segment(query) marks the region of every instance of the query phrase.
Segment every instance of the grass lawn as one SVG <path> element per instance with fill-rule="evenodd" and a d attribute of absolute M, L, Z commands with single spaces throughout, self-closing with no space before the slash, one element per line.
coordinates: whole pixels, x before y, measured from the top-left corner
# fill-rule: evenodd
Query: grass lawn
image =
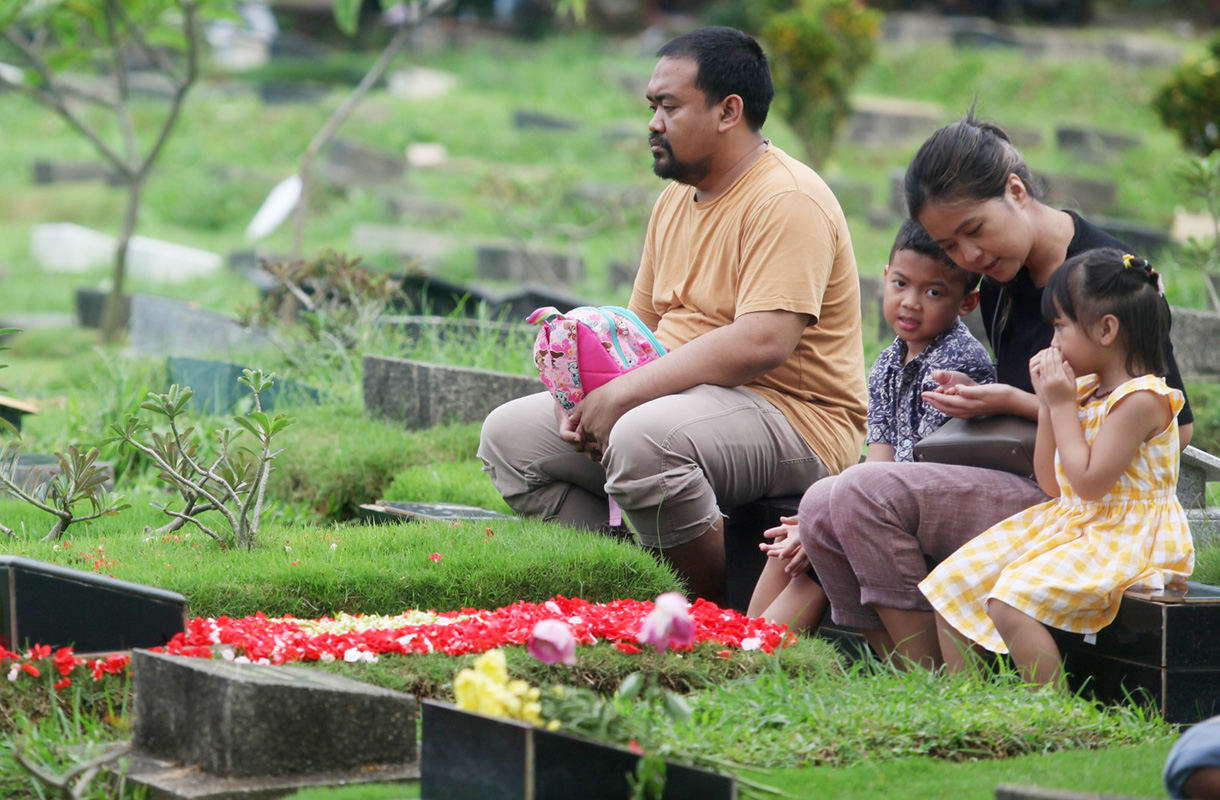
<path fill-rule="evenodd" d="M 564 594 L 592 601 L 651 597 L 678 586 L 673 574 L 635 546 L 534 521 L 386 526 L 353 525 L 356 506 L 378 499 L 461 502 L 506 511 L 476 460 L 477 425 L 414 432 L 364 416 L 359 358 L 366 352 L 530 372 L 529 345 L 410 343 L 388 331 L 367 331 L 353 349 L 286 343 L 282 353 L 231 355 L 315 386 L 328 398 L 320 407 L 286 409 L 298 422 L 284 433 L 259 547 L 252 552 L 223 551 L 197 531 L 151 534 L 165 520 L 149 503 L 166 501 L 151 467 L 107 440 L 109 426 L 137 411 L 148 390 L 165 391 L 165 363 L 99 344 L 94 332 L 58 329 L 20 333 L 3 356 L 6 393 L 37 401 L 44 410 L 23 425 L 25 449 L 49 453 L 73 445 L 101 447 L 132 507 L 119 516 L 72 527 L 60 542 L 40 543 L 50 517 L 13 500 L 0 501 L 0 520 L 19 533 L 0 550 L 173 589 L 187 595 L 192 615 L 398 613 L 408 608 L 492 607 Z M 732 759 L 763 771 L 745 773 L 797 797 L 867 798 L 990 797 L 998 782 L 1137 796 L 1162 796 L 1158 774 L 1174 731 L 1137 709 L 1099 708 L 1080 699 L 1028 691 L 1006 676 L 979 681 L 843 665 L 822 641 L 803 640 L 774 658 L 758 652 L 721 657 L 707 645 L 662 660 L 666 681 L 689 695 L 695 722 L 675 725 L 642 703 L 618 709 L 626 729 L 692 755 Z M 457 89 L 443 100 L 409 102 L 376 90 L 357 110 L 341 134 L 398 153 L 411 142 L 444 142 L 450 158 L 441 169 L 413 169 L 398 191 L 457 205 L 460 217 L 428 222 L 396 217 L 380 188 L 320 186 L 310 201 L 305 250 L 349 249 L 355 223 L 399 224 L 453 237 L 454 249 L 430 267 L 448 279 L 471 280 L 476 243 L 491 238 L 580 253 L 588 274 L 572 291 L 600 302 L 624 302 L 628 289 L 608 284 L 610 262 L 636 263 L 651 200 L 662 187 L 649 171 L 645 100 L 624 87 L 650 75 L 655 58 L 636 42 L 580 32 L 528 43 L 492 38 L 438 52 L 409 52 L 401 61 L 455 73 Z M 938 103 L 949 122 L 977 97 L 982 115 L 1041 131 L 1044 142 L 1026 151 L 1035 171 L 1118 180 L 1116 215 L 1167 226 L 1175 205 L 1188 205 L 1172 173 L 1183 153 L 1174 135 L 1158 127 L 1146 101 L 1169 68 L 1085 60 L 1041 60 L 1000 50 L 960 50 L 934 45 L 882 46 L 857 91 Z M 250 247 L 242 231 L 272 186 L 295 169 L 302 149 L 346 94 L 337 88 L 313 105 L 262 106 L 245 78 L 207 71 L 151 179 L 138 233 L 226 253 Z M 112 233 L 119 227 L 121 194 L 102 184 L 35 186 L 28 180 L 32 159 L 93 160 L 95 155 L 57 119 L 19 97 L 6 97 L 0 168 L 0 265 L 4 281 L 0 313 L 71 310 L 75 286 L 105 284 L 107 270 L 50 276 L 35 265 L 27 244 L 30 225 L 69 220 Z M 124 736 L 128 728 L 125 688 L 115 679 L 52 696 L 47 677 L 0 682 L 0 795 L 42 798 L 11 761 L 14 744 L 37 733 L 51 744 Z M 610 692 L 624 676 L 650 663 L 604 643 L 584 649 L 572 670 L 542 667 L 517 647 L 508 654 L 511 673 L 538 684 L 567 683 Z M 317 667 L 424 696 L 448 697 L 453 673 L 472 658 L 434 655 Z M 824 170 L 827 179 L 865 182 L 885 206 L 892 172 L 905 166 L 918 142 L 876 149 L 843 139 Z M 172 286 L 133 282 L 128 289 L 176 297 L 228 314 L 257 301 L 254 284 L 229 271 Z M 1111 162 L 1081 163 L 1052 143 L 1056 122 L 1100 124 L 1141 141 Z M 861 274 L 879 277 L 898 222 L 871 224 L 862 213 L 848 217 Z M 1220 452 L 1220 404 L 1216 386 L 1198 384 L 1196 444 Z M 541 110 L 580 121 L 571 132 L 522 130 L 512 124 L 518 109 Z M 1200 307 L 1206 302 L 1197 273 L 1167 269 L 1171 303 Z M 318 791 L 301 797 L 383 800 L 417 795 L 417 786 Z M 583 194 L 589 182 L 642 192 L 643 199 L 614 209 Z M 779 147 L 800 154 L 793 132 L 773 113 L 765 132 Z M 1200 553 L 1198 578 L 1220 583 L 1220 547 Z M 887 342 L 867 309 L 863 347 L 870 360 Z M 366 262 L 397 273 L 406 266 L 398 256 L 367 252 Z M 287 226 L 256 246 L 276 255 L 288 252 Z M 226 419 L 195 420 L 199 445 Z M 345 67 L 372 59 L 360 54 L 341 58 Z M 609 135 L 622 126 L 639 130 L 636 137 Z"/>

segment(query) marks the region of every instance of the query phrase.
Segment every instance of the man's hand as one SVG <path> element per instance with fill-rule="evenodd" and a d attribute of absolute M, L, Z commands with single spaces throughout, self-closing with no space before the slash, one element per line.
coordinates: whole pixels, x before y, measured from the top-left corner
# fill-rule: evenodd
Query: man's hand
<path fill-rule="evenodd" d="M 621 376 L 588 393 L 572 412 L 572 419 L 577 431 L 581 433 L 601 451 L 607 447 L 611 430 L 624 413 L 638 405 L 628 393 L 621 390 L 629 385 Z"/>
<path fill-rule="evenodd" d="M 561 439 L 571 444 L 574 451 L 586 453 L 593 461 L 600 461 L 601 455 L 600 449 L 592 438 L 579 426 L 579 414 L 574 410 L 570 416 L 557 400 L 554 405 L 558 432 Z"/>

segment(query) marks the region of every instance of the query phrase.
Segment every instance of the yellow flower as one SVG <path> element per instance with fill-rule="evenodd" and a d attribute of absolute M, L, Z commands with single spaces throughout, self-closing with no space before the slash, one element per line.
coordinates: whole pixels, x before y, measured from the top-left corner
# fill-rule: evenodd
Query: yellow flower
<path fill-rule="evenodd" d="M 488 651 L 474 661 L 474 668 L 496 682 L 505 685 L 508 681 L 508 676 L 506 660 L 503 652 L 497 648 Z"/>

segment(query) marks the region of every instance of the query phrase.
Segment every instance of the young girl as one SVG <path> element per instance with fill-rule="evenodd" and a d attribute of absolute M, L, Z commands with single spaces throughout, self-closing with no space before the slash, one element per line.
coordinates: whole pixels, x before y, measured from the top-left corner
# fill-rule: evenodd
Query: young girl
<path fill-rule="evenodd" d="M 1094 633 L 1112 622 L 1124 591 L 1133 586 L 1155 590 L 1186 578 L 1193 569 L 1193 548 L 1186 517 L 1175 495 L 1179 453 L 1177 416 L 1184 396 L 1157 376 L 1164 371 L 1163 343 L 1170 317 L 1156 274 L 1145 261 L 1112 249 L 1099 249 L 1070 259 L 1051 275 L 1042 298 L 1043 313 L 1056 330 L 1050 347 L 1033 356 L 1029 370 L 1039 405 L 1035 467 L 1039 485 L 1053 499 L 1008 518 L 962 546 L 918 585 L 935 609 L 942 656 L 950 670 L 966 667 L 970 641 L 997 652 L 1010 652 L 1023 677 L 1035 685 L 1057 682 L 1061 673 L 1061 657 L 1047 626 L 1076 633 Z"/>

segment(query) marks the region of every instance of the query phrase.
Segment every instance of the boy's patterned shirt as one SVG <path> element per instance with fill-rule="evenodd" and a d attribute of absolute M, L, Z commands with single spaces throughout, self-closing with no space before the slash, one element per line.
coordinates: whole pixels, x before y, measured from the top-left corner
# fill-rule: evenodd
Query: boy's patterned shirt
<path fill-rule="evenodd" d="M 952 370 L 964 373 L 979 383 L 994 383 L 995 371 L 986 349 L 969 331 L 959 318 L 952 327 L 938 336 L 918 355 L 906 365 L 907 343 L 898 338 L 878 356 L 871 370 L 869 380 L 868 425 L 866 443 L 889 443 L 893 448 L 895 461 L 913 461 L 913 445 L 945 424 L 949 417 L 922 401 L 921 392 L 935 390 L 939 384 L 931 377 L 935 370 Z"/>

